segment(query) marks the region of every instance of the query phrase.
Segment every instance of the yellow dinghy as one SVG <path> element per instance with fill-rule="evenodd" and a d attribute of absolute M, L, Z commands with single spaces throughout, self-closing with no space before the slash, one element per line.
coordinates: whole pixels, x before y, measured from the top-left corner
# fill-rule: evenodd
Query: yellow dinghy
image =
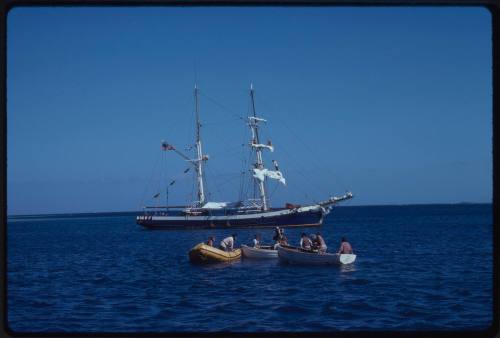
<path fill-rule="evenodd" d="M 228 252 L 219 249 L 205 244 L 201 243 L 192 248 L 189 252 L 189 258 L 192 263 L 214 263 L 229 262 L 241 259 L 241 249 L 235 249 L 234 251 Z"/>

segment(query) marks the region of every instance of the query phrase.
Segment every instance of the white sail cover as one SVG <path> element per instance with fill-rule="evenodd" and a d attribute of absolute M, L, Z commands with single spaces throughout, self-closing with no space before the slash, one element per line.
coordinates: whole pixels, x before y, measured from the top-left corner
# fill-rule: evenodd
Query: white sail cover
<path fill-rule="evenodd" d="M 264 144 L 258 144 L 254 143 L 250 145 L 255 148 L 266 148 L 270 150 L 272 152 L 274 151 L 274 147 L 272 145 L 266 144 L 268 145 Z"/>
<path fill-rule="evenodd" d="M 227 206 L 228 203 L 226 202 L 208 202 L 201 208 L 206 209 L 221 209 Z"/>
<path fill-rule="evenodd" d="M 253 169 L 253 177 L 261 181 L 264 181 L 265 177 L 266 176 L 273 179 L 280 180 L 278 181 L 284 185 L 286 185 L 286 181 L 281 172 L 277 170 L 275 171 L 270 170 L 263 168 L 265 169 L 255 169 L 257 168 Z"/>

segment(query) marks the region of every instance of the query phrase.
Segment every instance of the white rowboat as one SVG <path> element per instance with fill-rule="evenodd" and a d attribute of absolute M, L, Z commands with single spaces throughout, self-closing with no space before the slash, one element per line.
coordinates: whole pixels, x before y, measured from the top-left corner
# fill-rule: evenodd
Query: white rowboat
<path fill-rule="evenodd" d="M 260 259 L 274 259 L 278 258 L 278 252 L 279 251 L 270 249 L 264 248 L 258 248 L 252 247 L 245 245 L 241 245 L 241 247 L 242 253 L 245 258 Z"/>
<path fill-rule="evenodd" d="M 322 253 L 310 252 L 293 247 L 288 247 L 278 246 L 277 250 L 280 261 L 287 263 L 295 264 L 314 265 L 341 265 L 350 264 L 354 262 L 356 258 L 356 255 L 352 254 Z"/>

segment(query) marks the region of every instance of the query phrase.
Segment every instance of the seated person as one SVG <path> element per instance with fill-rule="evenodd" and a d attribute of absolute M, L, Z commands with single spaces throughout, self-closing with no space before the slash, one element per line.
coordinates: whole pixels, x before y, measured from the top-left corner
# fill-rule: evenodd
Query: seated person
<path fill-rule="evenodd" d="M 261 238 L 259 234 L 256 234 L 253 240 L 253 247 L 255 248 L 259 248 L 260 246 L 260 238 Z"/>
<path fill-rule="evenodd" d="M 206 244 L 207 245 L 213 247 L 214 241 L 215 241 L 215 237 L 214 236 L 210 236 L 207 241 Z"/>
<path fill-rule="evenodd" d="M 326 252 L 327 248 L 326 244 L 323 238 L 319 232 L 317 233 L 316 234 L 316 240 L 318 251 L 318 252 L 322 253 Z"/>
<path fill-rule="evenodd" d="M 303 233 L 302 232 L 300 241 L 299 243 L 300 247 L 306 250 L 311 250 L 312 246 L 312 242 L 310 238 L 305 234 L 307 233 Z"/>
<path fill-rule="evenodd" d="M 275 242 L 279 242 L 281 235 L 281 231 L 279 227 L 275 227 L 274 232 L 273 239 Z"/>
<path fill-rule="evenodd" d="M 285 236 L 283 236 L 279 243 L 281 245 L 286 246 L 290 245 L 288 243 L 287 237 Z"/>
<path fill-rule="evenodd" d="M 315 234 L 312 234 L 308 237 L 310 237 L 311 243 L 311 249 L 313 250 L 317 250 L 319 246 L 317 240 L 317 239 Z"/>
<path fill-rule="evenodd" d="M 282 228 L 280 228 L 280 235 L 279 244 L 282 245 L 288 245 L 287 237 L 286 237 L 284 233 L 284 229 Z"/>
<path fill-rule="evenodd" d="M 284 229 L 277 227 L 275 229 L 274 237 L 273 235 L 273 240 L 277 242 L 276 243 L 273 247 L 275 250 L 277 246 L 281 244 L 282 245 L 288 245 L 288 242 L 286 237 L 284 234 Z"/>
<path fill-rule="evenodd" d="M 350 244 L 345 237 L 342 237 L 341 241 L 341 245 L 339 249 L 338 254 L 352 254 L 353 252 L 352 248 Z"/>
<path fill-rule="evenodd" d="M 234 245 L 236 238 L 237 235 L 236 234 L 232 234 L 232 235 L 227 237 L 220 242 L 220 249 L 228 252 L 234 250 Z"/>

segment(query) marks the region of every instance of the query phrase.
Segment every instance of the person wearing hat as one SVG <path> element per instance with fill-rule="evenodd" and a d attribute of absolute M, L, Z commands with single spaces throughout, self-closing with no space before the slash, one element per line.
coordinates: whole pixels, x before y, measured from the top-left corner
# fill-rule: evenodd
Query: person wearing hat
<path fill-rule="evenodd" d="M 236 240 L 237 235 L 236 234 L 232 234 L 232 235 L 227 237 L 220 242 L 220 246 L 221 250 L 228 251 L 233 251 L 234 249 L 234 244 Z"/>

